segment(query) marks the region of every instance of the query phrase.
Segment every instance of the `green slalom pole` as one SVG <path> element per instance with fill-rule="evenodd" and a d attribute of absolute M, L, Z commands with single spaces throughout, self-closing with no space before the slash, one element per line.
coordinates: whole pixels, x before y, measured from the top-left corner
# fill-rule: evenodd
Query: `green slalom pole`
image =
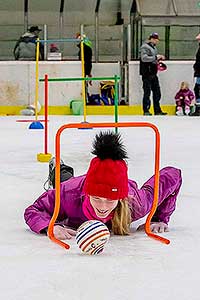
<path fill-rule="evenodd" d="M 48 78 L 48 81 L 51 82 L 58 82 L 75 81 L 92 81 L 109 80 L 114 80 L 115 82 L 114 86 L 115 86 L 114 104 L 114 108 L 115 122 L 116 124 L 118 121 L 118 89 L 118 81 L 121 79 L 120 76 L 115 75 L 114 77 L 82 77 L 76 78 L 78 77 L 66 78 Z M 46 80 L 42 78 L 39 79 L 40 82 L 44 82 Z M 116 127 L 115 126 L 115 130 L 116 134 L 118 132 L 118 128 Z"/>
<path fill-rule="evenodd" d="M 54 82 L 71 81 L 82 81 L 80 80 L 90 81 L 107 80 L 115 80 L 115 77 L 116 78 L 116 80 L 121 80 L 120 79 L 119 75 L 114 77 L 88 77 L 90 78 L 86 77 L 81 77 L 77 78 L 79 77 L 65 78 L 48 78 L 48 81 L 50 82 Z M 38 81 L 43 82 L 46 80 L 42 78 Z"/>

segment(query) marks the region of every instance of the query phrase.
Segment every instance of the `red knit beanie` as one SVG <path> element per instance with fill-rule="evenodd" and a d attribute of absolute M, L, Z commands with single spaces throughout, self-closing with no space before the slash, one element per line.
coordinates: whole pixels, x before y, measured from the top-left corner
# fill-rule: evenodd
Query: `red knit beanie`
<path fill-rule="evenodd" d="M 96 196 L 106 198 L 112 200 L 117 200 L 126 198 L 128 195 L 128 177 L 127 172 L 128 170 L 127 165 L 123 158 L 127 158 L 127 155 L 121 143 L 119 134 L 109 133 L 100 133 L 100 135 L 97 135 L 95 140 L 93 144 L 94 149 L 93 154 L 97 154 L 97 156 L 91 160 L 89 168 L 86 177 L 83 189 L 85 193 L 92 196 Z"/>

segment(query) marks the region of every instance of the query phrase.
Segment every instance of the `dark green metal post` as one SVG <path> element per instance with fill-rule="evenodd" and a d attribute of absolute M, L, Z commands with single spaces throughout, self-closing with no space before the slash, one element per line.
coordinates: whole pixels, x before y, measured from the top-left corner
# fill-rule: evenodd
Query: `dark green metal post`
<path fill-rule="evenodd" d="M 168 61 L 170 57 L 170 26 L 165 26 L 165 56 Z"/>
<path fill-rule="evenodd" d="M 115 93 L 114 98 L 115 114 L 115 123 L 119 122 L 118 121 L 118 99 L 119 101 L 118 96 L 118 76 L 116 75 L 114 76 L 115 80 Z M 118 132 L 118 128 L 116 126 L 115 131 L 116 134 Z"/>

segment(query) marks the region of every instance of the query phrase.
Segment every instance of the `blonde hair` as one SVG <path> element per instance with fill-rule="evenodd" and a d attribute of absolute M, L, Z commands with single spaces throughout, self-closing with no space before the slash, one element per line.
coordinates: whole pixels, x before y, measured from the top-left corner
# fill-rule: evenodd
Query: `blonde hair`
<path fill-rule="evenodd" d="M 111 221 L 112 223 L 112 230 L 115 235 L 129 235 L 130 233 L 131 216 L 131 212 L 128 203 L 128 199 L 123 199 L 125 200 L 119 200 L 114 212 L 114 216 Z"/>
<path fill-rule="evenodd" d="M 181 81 L 180 89 L 188 89 L 189 87 L 189 83 L 185 81 L 183 81 L 182 83 Z"/>

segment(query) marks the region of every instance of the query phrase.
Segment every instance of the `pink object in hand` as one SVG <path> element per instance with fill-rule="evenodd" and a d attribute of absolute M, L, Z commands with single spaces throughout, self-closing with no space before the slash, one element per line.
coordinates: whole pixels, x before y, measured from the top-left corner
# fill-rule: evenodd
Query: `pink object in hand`
<path fill-rule="evenodd" d="M 163 71 L 167 70 L 167 68 L 166 64 L 165 64 L 162 62 L 158 62 L 157 67 L 158 71 Z"/>

